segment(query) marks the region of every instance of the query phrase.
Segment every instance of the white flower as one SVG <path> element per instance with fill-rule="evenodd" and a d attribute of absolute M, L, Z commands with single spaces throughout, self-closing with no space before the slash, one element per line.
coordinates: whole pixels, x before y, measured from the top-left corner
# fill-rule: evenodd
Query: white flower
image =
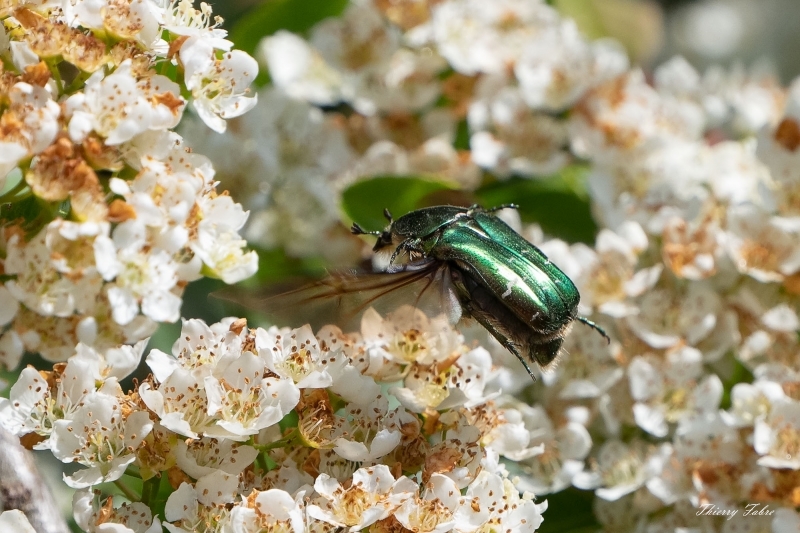
<path fill-rule="evenodd" d="M 242 115 L 254 107 L 257 102 L 257 96 L 248 97 L 249 87 L 258 73 L 258 65 L 254 59 L 244 52 L 237 50 L 225 52 L 222 59 L 215 59 L 214 42 L 199 36 L 191 36 L 182 44 L 180 51 L 180 58 L 185 70 L 185 82 L 193 97 L 192 104 L 200 117 L 212 130 L 222 133 L 227 129 L 225 120 Z"/>
<path fill-rule="evenodd" d="M 637 308 L 630 300 L 644 293 L 655 285 L 663 268 L 659 265 L 636 270 L 640 255 L 648 248 L 648 239 L 640 225 L 632 221 L 626 221 L 614 232 L 604 228 L 598 234 L 594 250 L 580 243 L 568 247 L 565 242 L 555 239 L 547 241 L 539 245 L 540 249 L 574 281 L 581 294 L 581 308 L 586 315 L 595 311 L 614 317 L 622 317 L 637 313 Z"/>
<path fill-rule="evenodd" d="M 718 223 L 711 216 L 703 217 L 688 221 L 680 217 L 676 216 L 669 219 L 665 224 L 663 230 L 662 255 L 664 262 L 676 276 L 687 279 L 697 280 L 708 278 L 716 274 L 722 253 L 723 233 Z"/>
<path fill-rule="evenodd" d="M 481 470 L 481 462 L 484 457 L 484 451 L 479 442 L 482 437 L 480 429 L 470 424 L 464 416 L 453 411 L 441 421 L 451 420 L 450 426 L 444 435 L 438 434 L 432 436 L 431 440 L 433 445 L 428 455 L 431 462 L 427 469 L 430 473 L 438 472 L 454 480 L 460 489 L 469 485 Z"/>
<path fill-rule="evenodd" d="M 465 498 L 465 505 L 461 507 L 457 522 L 465 532 L 473 531 L 478 526 L 491 530 L 504 531 L 535 532 L 543 522 L 542 514 L 547 508 L 547 502 L 535 503 L 531 493 L 523 493 L 521 497 L 519 491 L 509 480 L 483 469 L 478 475 L 474 482 L 470 484 L 466 491 Z"/>
<path fill-rule="evenodd" d="M 658 462 L 653 462 L 652 458 L 667 452 L 667 448 L 656 449 L 640 441 L 629 443 L 613 440 L 609 440 L 604 443 L 598 452 L 597 461 L 593 472 L 584 472 L 577 474 L 573 480 L 575 486 L 582 489 L 596 489 L 595 494 L 599 497 L 606 500 L 616 500 L 634 491 L 645 484 L 649 479 L 655 475 Z"/>
<path fill-rule="evenodd" d="M 766 286 L 751 280 L 732 296 L 731 300 L 738 314 L 743 336 L 738 347 L 737 358 L 758 373 L 761 366 L 777 366 L 782 369 L 775 375 L 780 375 L 782 380 L 793 373 L 796 366 L 795 361 L 800 340 L 797 335 L 800 320 L 794 307 L 789 301 L 772 291 L 765 290 Z M 777 380 L 774 375 L 770 379 Z"/>
<path fill-rule="evenodd" d="M 67 5 L 67 19 L 71 25 L 108 33 L 118 39 L 123 40 L 131 39 L 137 41 L 146 47 L 154 51 L 160 49 L 159 21 L 163 13 L 163 8 L 160 3 L 152 0 L 134 0 L 122 3 L 112 2 L 95 2 L 88 0 L 82 0 L 71 6 Z"/>
<path fill-rule="evenodd" d="M 158 322 L 175 322 L 179 316 L 181 299 L 172 292 L 178 281 L 178 265 L 167 252 L 160 250 L 151 250 L 148 245 L 145 225 L 136 220 L 126 220 L 115 228 L 111 239 L 105 237 L 96 239 L 94 246 L 98 269 L 106 281 L 113 282 L 107 285 L 108 297 L 112 307 L 114 320 L 122 326 L 131 322 L 141 310 L 142 314 Z"/>
<path fill-rule="evenodd" d="M 577 327 L 572 330 L 565 340 L 559 365 L 551 371 L 542 374 L 542 379 L 545 384 L 559 387 L 559 397 L 563 399 L 598 398 L 616 385 L 625 373 L 618 361 L 623 357 L 623 347 L 616 342 L 608 343 L 605 338 L 591 328 Z"/>
<path fill-rule="evenodd" d="M 268 330 L 256 329 L 256 349 L 260 357 L 264 359 L 268 369 L 282 377 L 292 379 L 299 388 L 323 388 L 332 386 L 333 379 L 328 370 L 328 365 L 335 365 L 338 359 L 344 360 L 346 357 L 343 353 L 321 348 L 309 325 L 292 330 L 273 327 Z"/>
<path fill-rule="evenodd" d="M 82 142 L 92 130 L 104 137 L 107 145 L 118 145 L 147 130 L 163 130 L 174 128 L 180 120 L 185 102 L 180 96 L 180 87 L 165 76 L 156 75 L 138 80 L 131 71 L 131 60 L 126 60 L 112 73 L 105 77 L 102 70 L 96 71 L 86 82 L 85 90 L 69 97 L 66 103 L 67 115 L 69 119 L 68 131 L 72 140 L 77 143 Z M 139 0 L 140 4 L 147 0 Z"/>
<path fill-rule="evenodd" d="M 727 214 L 726 248 L 737 269 L 763 283 L 782 280 L 800 270 L 800 247 L 799 242 L 800 226 L 794 220 L 771 216 L 762 209 L 752 204 L 744 204 L 730 207 Z"/>
<path fill-rule="evenodd" d="M 51 436 L 58 420 L 72 420 L 85 398 L 96 390 L 96 380 L 100 380 L 100 361 L 85 353 L 88 349 L 79 343 L 76 356 L 71 357 L 61 372 L 52 374 L 53 386 L 49 385 L 47 380 L 31 366 L 24 368 L 17 381 L 11 388 L 8 399 L 0 398 L 0 423 L 16 436 L 22 436 L 32 432 L 42 437 L 42 441 L 33 446 L 37 449 L 48 449 L 52 447 Z M 120 389 L 114 378 L 103 384 L 102 389 L 111 394 L 116 394 Z"/>
<path fill-rule="evenodd" d="M 198 226 L 196 239 L 190 245 L 192 249 L 214 275 L 227 283 L 232 284 L 247 278 L 254 274 L 258 267 L 258 256 L 254 251 L 244 252 L 245 241 L 239 237 L 237 232 L 246 222 L 248 213 L 243 210 L 241 205 L 233 201 L 230 197 L 225 195 L 212 198 L 204 198 L 198 203 L 203 217 Z"/>
<path fill-rule="evenodd" d="M 488 3 L 477 0 L 451 0 L 434 5 L 431 23 L 433 39 L 441 53 L 455 70 L 469 76 L 480 72 L 497 73 L 516 62 L 526 45 L 538 37 L 539 32 L 558 23 L 558 14 L 542 1 L 518 0 L 500 0 Z"/>
<path fill-rule="evenodd" d="M 194 479 L 199 479 L 220 470 L 234 476 L 238 475 L 252 464 L 258 455 L 258 451 L 253 447 L 240 444 L 228 439 L 221 439 L 203 438 L 198 440 L 178 440 L 174 452 L 176 463 L 179 468 Z"/>
<path fill-rule="evenodd" d="M 800 402 L 789 398 L 775 400 L 769 413 L 763 419 L 756 421 L 753 442 L 754 449 L 760 456 L 757 464 L 771 468 L 788 468 L 800 471 L 800 427 Z"/>
<path fill-rule="evenodd" d="M 428 365 L 442 361 L 461 351 L 463 341 L 461 335 L 451 326 L 447 317 L 443 315 L 431 318 L 415 307 L 404 305 L 383 318 L 373 309 L 368 309 L 362 317 L 361 326 L 362 341 L 370 360 L 367 374 L 380 376 L 395 367 L 412 363 Z"/>
<path fill-rule="evenodd" d="M 492 369 L 492 360 L 490 354 L 484 349 L 479 347 L 460 356 L 454 361 L 445 361 L 441 364 L 423 365 L 414 364 L 410 366 L 401 387 L 394 387 L 390 389 L 404 407 L 414 412 L 421 413 L 428 409 L 441 410 L 454 408 L 461 405 L 470 407 L 484 403 L 488 399 L 483 391 Z"/>
<path fill-rule="evenodd" d="M 632 70 L 621 77 L 607 82 L 591 91 L 585 98 L 571 122 L 572 149 L 579 155 L 590 156 L 599 161 L 607 161 L 618 150 L 632 154 L 637 149 L 653 149 L 663 144 L 682 140 L 694 141 L 700 138 L 704 124 L 704 118 L 700 109 L 696 105 L 666 100 L 646 82 L 644 75 L 640 70 Z"/>
<path fill-rule="evenodd" d="M 772 381 L 758 380 L 752 384 L 748 383 L 736 383 L 731 390 L 731 407 L 729 411 L 724 413 L 726 422 L 733 427 L 740 427 L 753 426 L 758 420 L 762 420 L 770 411 L 775 402 L 786 397 L 780 384 Z"/>
<path fill-rule="evenodd" d="M 153 517 L 151 509 L 143 503 L 139 502 L 125 503 L 117 508 L 113 507 L 113 500 L 111 496 L 102 503 L 99 502 L 91 490 L 86 489 L 75 492 L 73 496 L 73 515 L 78 526 L 88 533 L 158 533 L 162 532 L 160 519 Z"/>
<path fill-rule="evenodd" d="M 65 250 L 51 250 L 47 243 L 53 241 L 51 231 L 45 228 L 30 240 L 26 242 L 20 234 L 12 235 L 7 244 L 7 256 L 5 262 L 5 273 L 17 276 L 4 284 L 12 296 L 31 310 L 46 316 L 70 317 L 75 312 L 88 312 L 94 305 L 94 301 L 100 289 L 97 283 L 97 273 L 90 258 L 86 261 L 85 246 L 91 246 L 92 237 L 79 237 L 66 246 L 74 246 L 72 251 L 78 253 L 68 253 L 66 257 L 83 262 L 74 278 L 64 275 L 58 270 L 64 270 L 65 266 L 53 261 L 52 256 Z M 55 221 L 50 223 L 56 228 L 59 222 Z"/>
<path fill-rule="evenodd" d="M 702 366 L 702 356 L 698 350 L 689 347 L 685 347 L 668 353 L 664 362 L 653 356 L 638 356 L 631 361 L 628 372 L 631 395 L 636 402 L 632 408 L 637 425 L 646 431 L 658 437 L 667 436 L 669 423 L 675 423 L 696 412 L 716 412 L 722 397 L 723 386 L 719 377 L 714 374 L 704 376 Z"/>
<path fill-rule="evenodd" d="M 30 523 L 25 514 L 21 510 L 13 509 L 0 513 L 0 530 L 16 533 L 36 533 L 36 531 Z"/>
<path fill-rule="evenodd" d="M 378 465 L 372 467 L 359 469 L 353 474 L 352 482 L 348 488 L 326 474 L 320 474 L 314 485 L 315 490 L 321 497 L 318 504 L 308 505 L 307 510 L 309 516 L 343 528 L 348 527 L 351 533 L 359 531 L 392 514 L 404 500 L 412 496 L 417 488 L 417 484 L 405 477 L 396 480 L 386 465 Z"/>
<path fill-rule="evenodd" d="M 263 377 L 265 373 L 264 361 L 250 352 L 243 352 L 217 367 L 214 375 L 205 377 L 204 386 L 208 401 L 208 414 L 217 419 L 217 425 L 206 430 L 206 435 L 224 437 L 236 440 L 244 440 L 250 435 L 256 434 L 262 429 L 277 423 L 297 405 L 301 393 L 292 380 L 272 377 Z"/>
<path fill-rule="evenodd" d="M 221 533 L 228 530 L 231 522 L 231 509 L 227 504 L 233 501 L 238 487 L 238 478 L 222 472 L 222 470 L 198 480 L 195 486 L 185 482 L 167 498 L 164 514 L 167 521 L 163 525 L 172 533 L 192 533 L 199 529 L 208 533 Z"/>
<path fill-rule="evenodd" d="M 517 409 L 521 414 L 526 428 L 529 432 L 530 441 L 527 448 L 520 453 L 507 455 L 512 459 L 520 461 L 521 477 L 519 484 L 520 488 L 539 494 L 556 493 L 568 487 L 573 483 L 574 477 L 583 471 L 585 459 L 591 450 L 592 440 L 584 425 L 575 420 L 570 420 L 556 428 L 542 407 L 536 406 L 518 405 Z"/>
<path fill-rule="evenodd" d="M 272 79 L 276 86 L 284 90 L 292 97 L 319 105 L 333 105 L 341 99 L 341 74 L 325 62 L 320 53 L 312 48 L 309 43 L 300 37 L 281 29 L 273 35 L 263 39 L 259 45 L 258 56 L 261 61 L 267 64 Z"/>
<path fill-rule="evenodd" d="M 621 47 L 608 43 L 601 43 L 594 47 L 580 34 L 574 21 L 567 19 L 549 27 L 525 44 L 521 54 L 514 67 L 514 72 L 519 82 L 522 96 L 531 108 L 555 112 L 562 111 L 575 103 L 587 89 L 601 81 L 623 73 L 628 67 L 627 57 Z"/>
<path fill-rule="evenodd" d="M 305 491 L 300 491 L 293 497 L 289 492 L 279 489 L 271 489 L 264 491 L 256 491 L 250 494 L 243 504 L 237 505 L 231 510 L 231 530 L 235 533 L 260 533 L 264 531 L 290 531 L 294 533 L 302 533 L 309 530 L 306 527 L 306 516 L 304 500 Z"/>
<path fill-rule="evenodd" d="M 397 113 L 418 112 L 434 104 L 441 93 L 441 82 L 438 76 L 446 69 L 447 65 L 443 58 L 427 49 L 413 50 L 402 48 L 396 51 L 385 63 L 373 71 L 366 72 L 357 78 L 357 83 L 352 89 L 346 87 L 345 96 L 357 111 L 365 115 L 373 115 L 378 112 Z"/>
<path fill-rule="evenodd" d="M 390 453 L 400 444 L 401 438 L 400 429 L 405 413 L 401 408 L 392 412 L 388 412 L 388 399 L 380 394 L 374 401 L 367 405 L 361 406 L 352 404 L 347 407 L 344 422 L 340 428 L 341 437 L 336 438 L 334 451 L 343 458 L 351 461 L 364 463 L 373 462 Z"/>
<path fill-rule="evenodd" d="M 211 430 L 216 422 L 213 416 L 208 414 L 208 402 L 205 392 L 191 373 L 182 367 L 173 370 L 155 389 L 150 382 L 143 383 L 139 388 L 138 392 L 146 406 L 155 413 L 162 425 L 174 432 L 191 438 L 197 438 L 202 434 Z"/>
<path fill-rule="evenodd" d="M 440 474 L 433 474 L 426 485 L 422 495 L 418 492 L 410 498 L 406 499 L 394 513 L 394 517 L 408 530 L 420 533 L 444 533 L 462 525 L 470 526 L 467 520 L 462 520 L 463 524 L 458 524 L 456 520 L 462 499 L 455 483 L 449 478 Z"/>
<path fill-rule="evenodd" d="M 4 114 L 5 126 L 0 136 L 0 185 L 4 185 L 6 176 L 20 161 L 41 152 L 52 143 L 58 132 L 58 120 L 61 109 L 46 89 L 18 81 L 10 90 L 8 96 L 10 103 Z"/>
<path fill-rule="evenodd" d="M 749 202 L 765 205 L 772 205 L 781 196 L 776 192 L 768 191 L 775 186 L 764 163 L 756 157 L 756 142 L 752 139 L 739 142 L 729 141 L 717 143 L 708 149 L 709 184 L 716 198 L 733 205 Z"/>
<path fill-rule="evenodd" d="M 657 455 L 651 456 L 650 465 L 657 474 L 646 482 L 648 490 L 666 504 L 689 500 L 695 505 L 710 501 L 727 506 L 740 499 L 744 487 L 752 477 L 751 473 L 743 475 L 740 469 L 743 450 L 743 444 L 736 429 L 727 424 L 719 413 L 711 412 L 687 417 L 679 423 L 673 445 L 665 444 Z"/>
<path fill-rule="evenodd" d="M 200 9 L 195 9 L 192 0 L 171 0 L 169 6 L 163 13 L 162 27 L 174 34 L 186 36 L 193 36 L 198 35 L 213 43 L 214 48 L 225 51 L 230 50 L 232 43 L 226 39 L 227 31 L 218 27 L 222 21 L 219 17 L 212 18 L 212 10 L 210 4 L 200 3 Z"/>
<path fill-rule="evenodd" d="M 146 411 L 131 410 L 123 414 L 122 403 L 118 397 L 100 392 L 94 392 L 84 398 L 70 420 L 59 420 L 55 422 L 51 438 L 51 448 L 55 456 L 64 462 L 77 462 L 88 467 L 70 476 L 64 475 L 65 483 L 74 488 L 85 488 L 102 482 L 113 481 L 120 478 L 129 464 L 136 459 L 136 451 L 153 426 Z"/>
<path fill-rule="evenodd" d="M 468 122 L 473 133 L 470 139 L 471 156 L 475 163 L 501 177 L 512 175 L 533 176 L 545 176 L 556 173 L 568 163 L 568 155 L 564 148 L 567 144 L 567 126 L 565 122 L 545 114 L 533 112 L 524 102 L 525 95 L 521 88 L 509 86 L 504 76 L 497 75 L 481 79 L 476 90 L 476 98 L 469 107 Z"/>
<path fill-rule="evenodd" d="M 735 337 L 726 318 L 729 312 L 719 294 L 708 281 L 698 281 L 679 286 L 659 285 L 642 294 L 638 299 L 638 314 L 626 317 L 625 321 L 637 337 L 653 348 L 660 349 L 676 347 L 683 343 L 700 348 L 705 358 L 712 359 L 706 352 L 714 354 L 720 350 L 724 350 L 732 346 Z M 719 337 L 716 333 L 725 331 L 726 335 Z"/>

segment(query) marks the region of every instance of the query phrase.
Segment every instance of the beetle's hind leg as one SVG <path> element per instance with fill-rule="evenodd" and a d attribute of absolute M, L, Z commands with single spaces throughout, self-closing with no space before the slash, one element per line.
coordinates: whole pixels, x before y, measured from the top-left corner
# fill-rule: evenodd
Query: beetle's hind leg
<path fill-rule="evenodd" d="M 604 329 L 603 329 L 594 322 L 584 317 L 577 317 L 577 320 L 595 330 L 605 338 L 610 345 L 610 338 Z"/>

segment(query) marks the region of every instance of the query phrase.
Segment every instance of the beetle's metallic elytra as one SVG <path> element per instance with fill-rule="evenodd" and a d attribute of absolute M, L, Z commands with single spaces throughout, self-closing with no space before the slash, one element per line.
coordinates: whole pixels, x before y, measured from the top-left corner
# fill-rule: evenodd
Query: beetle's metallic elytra
<path fill-rule="evenodd" d="M 513 204 L 487 209 L 475 205 L 471 207 L 439 206 L 415 210 L 395 220 L 387 210 L 383 211 L 390 224 L 384 231 L 366 231 L 356 224 L 352 225 L 351 233 L 377 235 L 374 251 L 394 246 L 390 262 L 393 266 L 401 256 L 406 256 L 410 265 L 432 263 L 438 268 L 446 268 L 464 315 L 473 317 L 505 347 L 519 359 L 533 378 L 530 366 L 533 362 L 546 369 L 557 358 L 565 337 L 575 319 L 594 328 L 607 339 L 605 332 L 589 320 L 577 315 L 580 295 L 573 282 L 540 251 L 496 216 L 494 212 L 504 208 L 517 208 Z"/>

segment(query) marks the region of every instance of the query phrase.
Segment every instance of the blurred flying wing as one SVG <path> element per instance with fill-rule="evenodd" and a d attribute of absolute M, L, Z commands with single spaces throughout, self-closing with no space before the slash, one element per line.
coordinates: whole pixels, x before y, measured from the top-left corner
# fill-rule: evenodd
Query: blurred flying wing
<path fill-rule="evenodd" d="M 258 312 L 271 325 L 298 327 L 307 323 L 315 330 L 326 324 L 334 324 L 346 331 L 358 331 L 361 314 L 371 307 L 383 315 L 405 305 L 411 305 L 430 315 L 446 314 L 453 324 L 461 318 L 461 308 L 450 278 L 450 271 L 447 264 L 439 261 L 420 261 L 403 265 L 393 271 L 380 273 L 353 271 L 335 272 L 322 279 L 297 287 L 297 284 L 282 284 L 259 290 L 233 288 L 214 293 L 213 296 Z"/>

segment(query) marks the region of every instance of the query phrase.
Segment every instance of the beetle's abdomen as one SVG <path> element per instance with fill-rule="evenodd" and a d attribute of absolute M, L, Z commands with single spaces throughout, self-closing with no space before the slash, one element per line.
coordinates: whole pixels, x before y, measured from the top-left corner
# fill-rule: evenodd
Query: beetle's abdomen
<path fill-rule="evenodd" d="M 575 318 L 579 297 L 578 291 L 572 282 L 536 248 L 509 229 L 509 231 L 518 237 L 518 241 L 510 239 L 500 240 L 488 234 L 474 221 L 445 228 L 431 254 L 434 259 L 454 262 L 477 282 L 494 294 L 496 298 L 525 324 L 541 335 L 546 336 L 557 334 Z"/>

